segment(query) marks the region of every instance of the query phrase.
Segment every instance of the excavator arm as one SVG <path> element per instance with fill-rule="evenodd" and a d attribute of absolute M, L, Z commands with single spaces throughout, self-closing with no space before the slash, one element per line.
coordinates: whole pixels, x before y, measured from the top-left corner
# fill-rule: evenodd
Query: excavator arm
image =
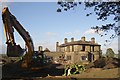
<path fill-rule="evenodd" d="M 33 42 L 29 34 L 17 20 L 16 17 L 11 14 L 8 8 L 9 7 L 5 7 L 2 12 L 2 18 L 4 26 L 4 30 L 6 38 L 7 50 L 7 55 L 10 57 L 17 57 L 21 56 L 24 52 L 24 50 L 19 46 L 21 45 L 16 45 L 14 37 L 14 29 L 16 29 L 16 30 L 21 36 L 24 40 L 27 48 L 27 52 L 24 57 L 24 61 L 22 65 L 22 67 L 28 67 L 30 62 L 31 62 L 34 51 L 34 47 Z"/>

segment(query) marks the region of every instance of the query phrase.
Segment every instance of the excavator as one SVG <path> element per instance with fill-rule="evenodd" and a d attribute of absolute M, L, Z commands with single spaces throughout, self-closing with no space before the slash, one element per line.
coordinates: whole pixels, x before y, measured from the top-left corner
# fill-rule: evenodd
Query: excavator
<path fill-rule="evenodd" d="M 28 68 L 32 66 L 35 61 L 37 61 L 39 61 L 35 63 L 39 64 L 43 64 L 46 62 L 43 62 L 44 59 L 45 61 L 45 57 L 43 57 L 43 50 L 42 53 L 41 51 L 42 57 L 38 57 L 41 56 L 38 54 L 41 54 L 37 52 L 39 51 L 34 51 L 34 45 L 31 37 L 28 31 L 26 31 L 23 27 L 17 20 L 15 16 L 11 14 L 8 8 L 9 7 L 4 7 L 4 9 L 2 11 L 2 18 L 4 26 L 4 31 L 6 39 L 7 49 L 7 56 L 10 57 L 20 57 L 24 55 L 24 57 L 22 59 L 21 67 L 24 68 Z M 14 34 L 14 30 L 15 28 L 17 32 L 18 32 L 25 42 L 26 49 L 22 49 L 19 44 L 17 45 L 15 41 Z M 25 56 L 24 54 L 25 52 Z M 36 57 L 36 60 L 35 59 Z M 41 61 L 42 60 L 42 63 Z"/>

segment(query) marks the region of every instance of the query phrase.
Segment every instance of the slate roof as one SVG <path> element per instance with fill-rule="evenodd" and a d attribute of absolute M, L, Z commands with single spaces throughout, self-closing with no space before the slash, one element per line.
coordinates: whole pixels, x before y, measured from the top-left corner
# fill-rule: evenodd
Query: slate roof
<path fill-rule="evenodd" d="M 84 41 L 78 40 L 80 41 L 68 42 L 65 44 L 61 44 L 60 47 L 63 47 L 73 45 L 90 45 L 93 46 L 91 45 L 101 46 L 101 45 L 97 43 L 93 43 L 90 41 Z"/>

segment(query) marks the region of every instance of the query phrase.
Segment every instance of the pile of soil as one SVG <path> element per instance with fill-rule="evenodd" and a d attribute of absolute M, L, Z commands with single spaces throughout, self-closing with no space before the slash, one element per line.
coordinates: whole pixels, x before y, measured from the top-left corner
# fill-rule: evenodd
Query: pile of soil
<path fill-rule="evenodd" d="M 106 69 L 103 70 L 102 68 L 89 68 L 91 69 L 86 69 L 85 71 L 80 74 L 72 75 L 72 77 L 76 78 L 90 78 L 87 80 L 95 80 L 93 79 L 97 80 L 95 79 L 102 80 L 111 80 L 111 79 L 115 80 L 119 80 L 120 78 L 119 72 L 118 71 L 120 68 Z M 115 78 L 117 79 L 114 79 Z M 85 79 L 83 79 L 83 80 L 84 80 Z"/>
<path fill-rule="evenodd" d="M 87 69 L 92 68 L 98 68 L 109 69 L 116 68 L 120 67 L 120 59 L 116 58 L 104 57 L 101 58 L 91 63 L 86 66 Z"/>

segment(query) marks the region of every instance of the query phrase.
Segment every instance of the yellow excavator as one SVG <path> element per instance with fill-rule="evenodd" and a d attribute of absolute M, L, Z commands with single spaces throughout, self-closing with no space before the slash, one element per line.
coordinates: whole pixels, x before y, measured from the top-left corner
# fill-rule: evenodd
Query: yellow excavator
<path fill-rule="evenodd" d="M 7 49 L 7 56 L 10 57 L 18 57 L 22 56 L 26 51 L 26 53 L 23 58 L 21 66 L 23 68 L 28 68 L 32 66 L 33 64 L 33 62 L 38 61 L 40 61 L 40 62 L 35 62 L 38 64 L 42 64 L 40 63 L 41 61 L 45 60 L 43 56 L 44 56 L 43 53 L 44 52 L 41 52 L 42 56 L 42 60 L 41 57 L 39 57 L 40 55 L 38 54 L 41 54 L 37 52 L 39 51 L 34 51 L 34 47 L 32 39 L 28 32 L 29 31 L 26 31 L 23 27 L 17 20 L 15 16 L 11 14 L 8 8 L 9 7 L 4 7 L 4 9 L 2 11 L 2 18 L 4 26 L 4 30 L 6 39 Z M 16 30 L 21 36 L 25 42 L 26 48 L 27 50 L 21 48 L 19 44 L 18 46 L 15 41 L 14 34 L 14 29 L 16 29 Z M 45 62 L 42 62 L 43 65 Z M 36 61 L 35 59 L 36 57 Z"/>

